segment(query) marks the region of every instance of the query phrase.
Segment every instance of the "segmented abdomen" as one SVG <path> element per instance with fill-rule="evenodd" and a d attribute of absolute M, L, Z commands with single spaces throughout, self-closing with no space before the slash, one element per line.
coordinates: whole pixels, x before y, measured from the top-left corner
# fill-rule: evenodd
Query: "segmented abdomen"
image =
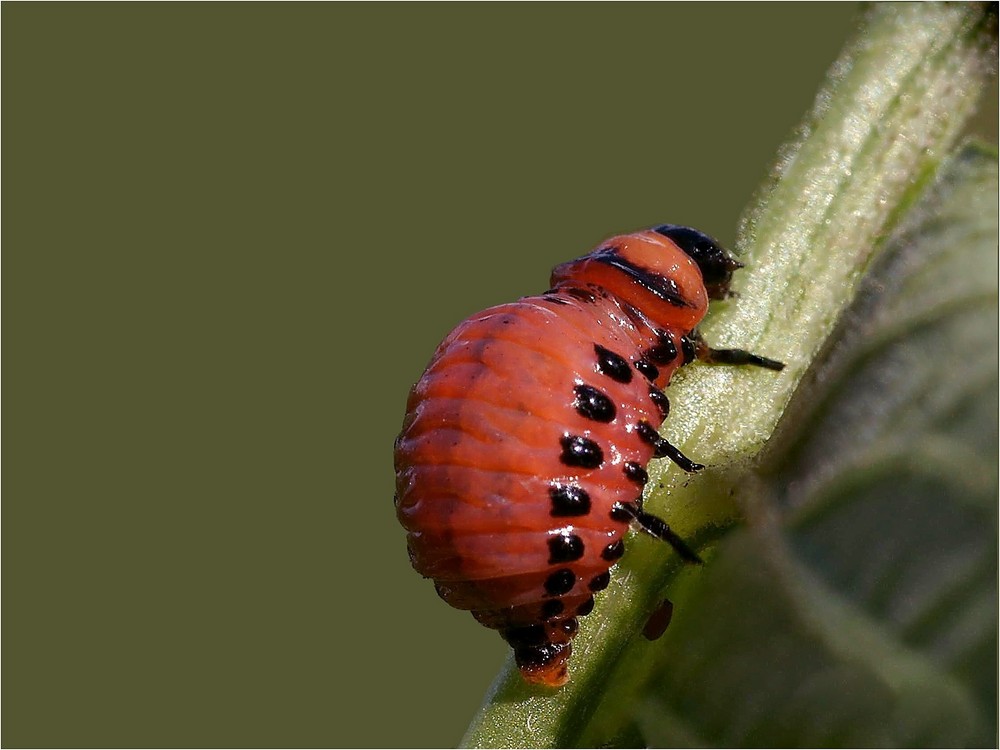
<path fill-rule="evenodd" d="M 680 347 L 673 343 L 674 359 L 657 366 L 642 355 L 655 344 L 609 296 L 580 299 L 565 293 L 552 293 L 489 309 L 463 323 L 441 344 L 422 378 L 413 389 L 397 451 L 399 480 L 398 513 L 407 530 L 411 559 L 418 572 L 437 581 L 439 593 L 453 606 L 472 610 L 482 623 L 502 629 L 573 617 L 579 609 L 592 607 L 591 595 L 608 585 L 608 568 L 620 557 L 629 517 L 614 514 L 615 503 L 636 501 L 647 478 L 643 468 L 653 455 L 652 437 L 664 418 L 666 399 L 648 375 L 663 383 L 681 362 Z M 648 374 L 635 369 L 639 361 Z"/>
<path fill-rule="evenodd" d="M 549 292 L 485 311 L 460 324 L 439 346 L 428 368 L 411 393 L 402 432 L 396 443 L 397 512 L 408 533 L 408 545 L 414 568 L 435 580 L 438 593 L 452 606 L 470 610 L 481 623 L 496 629 L 513 646 L 518 667 L 527 681 L 554 687 L 564 683 L 578 616 L 591 612 L 594 593 L 609 585 L 609 568 L 624 552 L 623 536 L 630 522 L 671 544 L 684 560 L 695 562 L 700 558 L 662 520 L 642 510 L 641 497 L 649 458 L 667 456 L 689 473 L 702 468 L 657 434 L 670 405 L 662 391 L 675 369 L 698 354 L 714 362 L 781 368 L 781 364 L 740 350 L 715 350 L 689 337 L 706 312 L 709 299 L 725 299 L 733 271 L 741 266 L 710 237 L 687 227 L 663 225 L 647 231 L 613 237 L 588 254 L 555 267 Z"/>

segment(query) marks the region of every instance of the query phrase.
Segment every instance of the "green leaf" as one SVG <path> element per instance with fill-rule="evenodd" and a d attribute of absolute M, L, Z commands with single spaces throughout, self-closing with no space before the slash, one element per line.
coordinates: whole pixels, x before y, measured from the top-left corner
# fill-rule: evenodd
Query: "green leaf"
<path fill-rule="evenodd" d="M 703 574 L 688 577 L 673 588 L 677 615 L 666 636 L 654 645 L 635 638 L 623 655 L 614 681 L 582 740 L 585 745 L 615 745 L 624 725 L 654 746 L 986 746 L 995 742 L 997 637 L 997 505 L 998 315 L 997 202 L 1000 198 L 996 155 L 974 146 L 961 151 L 894 236 L 791 405 L 748 494 L 750 526 L 727 536 Z"/>
<path fill-rule="evenodd" d="M 995 35 L 987 8 L 978 5 L 896 4 L 870 7 L 856 36 L 837 61 L 814 106 L 743 221 L 740 244 L 748 266 L 738 278 L 739 299 L 721 306 L 703 326 L 706 339 L 715 346 L 739 346 L 788 363 L 784 372 L 693 365 L 669 388 L 673 409 L 663 434 L 710 468 L 692 479 L 664 462 L 652 462 L 646 504 L 711 559 L 717 540 L 730 536 L 717 552 L 724 568 L 729 547 L 751 532 L 733 531 L 749 507 L 765 518 L 783 507 L 769 496 L 770 486 L 751 473 L 754 459 L 788 409 L 783 436 L 804 428 L 811 418 L 799 397 L 823 370 L 810 368 L 821 352 L 836 349 L 829 336 L 856 295 L 862 275 L 885 245 L 884 240 L 927 187 L 955 140 L 989 74 Z M 570 684 L 553 693 L 525 686 L 510 663 L 498 679 L 463 742 L 469 746 L 565 746 L 596 741 L 629 744 L 658 728 L 633 709 L 642 704 L 635 689 L 646 672 L 625 647 L 666 592 L 678 601 L 717 575 L 715 563 L 702 570 L 685 570 L 656 541 L 634 536 L 612 582 L 575 642 Z M 668 705 L 676 744 L 696 744 L 724 734 L 708 732 L 688 714 L 692 704 L 715 705 L 717 722 L 725 722 L 726 701 L 707 686 L 688 702 Z M 933 347 L 922 354 L 940 368 L 948 363 Z M 755 558 L 734 568 L 760 568 L 763 562 Z M 758 599 L 739 599 L 752 611 Z M 803 438 L 788 438 L 786 444 L 797 448 Z M 599 705 L 601 722 L 590 721 Z M 789 549 L 794 542 L 774 534 Z"/>

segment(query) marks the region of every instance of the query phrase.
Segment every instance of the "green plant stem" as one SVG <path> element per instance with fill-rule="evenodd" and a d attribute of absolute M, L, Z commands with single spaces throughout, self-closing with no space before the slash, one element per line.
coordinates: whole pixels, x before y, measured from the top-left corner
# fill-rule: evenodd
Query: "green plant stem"
<path fill-rule="evenodd" d="M 663 433 L 710 468 L 692 480 L 664 461 L 652 462 L 646 503 L 649 509 L 670 519 L 671 525 L 710 557 L 712 542 L 740 520 L 736 495 L 749 493 L 751 460 L 774 430 L 782 412 L 888 234 L 948 154 L 990 74 L 995 35 L 986 5 L 947 4 L 880 4 L 867 9 L 858 32 L 834 64 L 814 106 L 776 164 L 742 222 L 739 246 L 749 267 L 738 276 L 738 301 L 726 305 L 702 327 L 707 340 L 716 346 L 740 346 L 787 363 L 781 374 L 744 368 L 691 367 L 670 386 L 673 408 Z M 468 747 L 554 747 L 574 745 L 614 668 L 620 652 L 681 569 L 675 558 L 653 541 L 634 536 L 610 587 L 599 599 L 596 611 L 584 622 L 574 647 L 570 683 L 556 692 L 527 688 L 509 661 L 462 741 Z"/>

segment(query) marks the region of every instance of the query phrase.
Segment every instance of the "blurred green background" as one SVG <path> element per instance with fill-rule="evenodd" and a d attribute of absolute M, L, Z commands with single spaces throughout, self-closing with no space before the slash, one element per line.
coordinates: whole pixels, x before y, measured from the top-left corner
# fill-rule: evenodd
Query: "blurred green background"
<path fill-rule="evenodd" d="M 446 746 L 456 744 L 507 652 L 499 637 L 443 604 L 411 569 L 393 512 L 391 449 L 410 387 L 440 339 L 462 318 L 481 308 L 545 289 L 550 266 L 585 252 L 607 235 L 662 222 L 687 223 L 732 243 L 738 214 L 803 112 L 853 24 L 854 4 L 597 4 L 377 4 L 5 4 L 2 9 L 4 137 L 4 314 L 6 475 L 3 511 L 5 746 Z M 996 95 L 975 129 L 996 141 Z"/>

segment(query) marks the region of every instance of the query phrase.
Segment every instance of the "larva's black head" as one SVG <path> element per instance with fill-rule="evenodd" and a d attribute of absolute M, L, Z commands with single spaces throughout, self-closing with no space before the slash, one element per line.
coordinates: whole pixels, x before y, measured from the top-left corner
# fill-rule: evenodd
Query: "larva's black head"
<path fill-rule="evenodd" d="M 665 224 L 653 228 L 653 231 L 670 239 L 698 265 L 709 297 L 713 299 L 722 299 L 728 296 L 728 291 L 733 271 L 744 267 L 711 237 L 695 229 L 682 226 Z"/>

